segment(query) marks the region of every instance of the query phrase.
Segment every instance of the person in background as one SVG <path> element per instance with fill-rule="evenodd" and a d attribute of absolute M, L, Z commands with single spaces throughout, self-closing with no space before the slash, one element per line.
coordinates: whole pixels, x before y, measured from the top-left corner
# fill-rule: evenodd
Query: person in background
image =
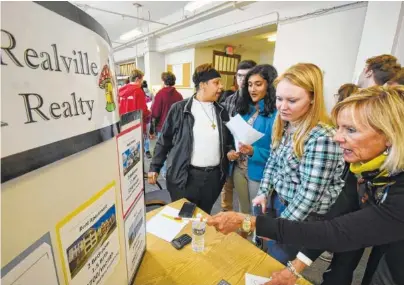
<path fill-rule="evenodd" d="M 166 183 L 173 202 L 184 197 L 194 203 L 205 212 L 209 214 L 222 189 L 228 170 L 228 160 L 226 155 L 232 146 L 232 136 L 224 124 L 229 121 L 229 116 L 226 110 L 215 101 L 222 91 L 223 86 L 219 72 L 214 69 L 211 64 L 204 64 L 196 68 L 192 78 L 197 92 L 190 98 L 176 103 L 171 107 L 164 124 L 160 138 L 158 139 L 148 175 L 149 184 L 154 184 L 165 161 L 167 160 L 167 170 Z"/>
<path fill-rule="evenodd" d="M 239 88 L 234 94 L 229 96 L 222 104 L 228 113 L 230 117 L 234 117 L 236 114 L 236 108 L 238 100 L 242 97 L 241 92 L 243 85 L 244 79 L 249 70 L 257 65 L 255 61 L 251 60 L 246 60 L 240 62 L 237 67 L 236 79 L 237 85 Z M 221 194 L 221 206 L 223 211 L 228 211 L 233 209 L 233 191 L 234 187 L 233 178 L 233 169 L 234 165 L 232 162 L 229 172 L 229 174 L 223 187 Z"/>
<path fill-rule="evenodd" d="M 374 268 L 370 280 L 361 282 L 362 284 L 379 285 L 399 285 L 404 284 L 404 273 L 402 265 L 404 264 L 404 173 L 404 126 L 401 121 L 404 115 L 404 86 L 383 87 L 375 86 L 358 91 L 355 95 L 337 104 L 332 111 L 333 119 L 337 122 L 338 129 L 334 138 L 344 150 L 344 160 L 350 164 L 350 172 L 360 179 L 347 181 L 347 185 L 356 196 L 359 207 L 356 211 L 325 221 L 297 222 L 284 219 L 274 219 L 269 216 L 253 217 L 249 219 L 252 230 L 256 229 L 258 235 L 285 243 L 338 252 L 344 252 L 371 246 L 383 247 L 381 259 Z M 214 226 L 223 233 L 227 233 L 237 230 L 245 220 L 245 216 L 239 213 L 227 212 L 215 216 L 208 220 L 208 224 Z M 288 270 L 273 275 L 273 279 L 265 285 L 294 285 L 304 267 L 294 263 L 289 263 Z M 283 282 L 278 282 L 278 274 L 284 274 Z"/>
<path fill-rule="evenodd" d="M 342 151 L 332 139 L 335 133 L 325 109 L 323 93 L 323 74 L 318 66 L 308 63 L 300 63 L 291 67 L 275 81 L 276 91 L 276 106 L 278 111 L 272 133 L 272 145 L 271 154 L 266 165 L 257 197 L 253 201 L 254 206 L 260 205 L 264 214 L 267 208 L 270 215 L 290 220 L 301 221 L 322 218 L 328 212 L 340 193 L 344 184 L 341 177 L 344 167 L 344 162 L 342 158 Z M 299 248 L 269 240 L 267 253 L 284 264 L 296 257 Z"/>
<path fill-rule="evenodd" d="M 401 69 L 401 65 L 397 62 L 397 58 L 391 55 L 387 54 L 383 54 L 378 56 L 372 57 L 366 60 L 366 64 L 359 78 L 358 83 L 359 88 L 366 88 L 372 86 L 379 85 L 383 85 L 394 77 Z"/>
<path fill-rule="evenodd" d="M 347 98 L 352 94 L 357 92 L 359 89 L 359 87 L 358 86 L 354 84 L 349 83 L 341 86 L 338 90 L 338 93 L 334 95 L 337 99 L 337 102 L 340 102 Z"/>
<path fill-rule="evenodd" d="M 130 77 L 130 83 L 120 88 L 118 93 L 119 101 L 119 113 L 122 117 L 123 114 L 137 110 L 143 110 L 143 132 L 147 137 L 147 119 L 150 114 L 150 112 L 147 107 L 145 98 L 146 96 L 141 86 L 142 84 L 144 73 L 136 68 L 132 73 Z"/>
<path fill-rule="evenodd" d="M 387 85 L 391 86 L 404 85 L 404 68 L 401 68 L 401 70 L 397 72 L 397 74 L 390 80 L 386 83 Z"/>
<path fill-rule="evenodd" d="M 151 159 L 152 157 L 150 151 L 150 134 L 149 136 L 150 131 L 151 119 L 151 113 L 146 119 L 146 132 L 144 135 L 144 146 L 145 154 L 148 159 Z M 148 85 L 146 80 L 143 80 L 142 84 L 142 88 L 146 96 L 145 98 L 146 100 L 146 104 L 152 102 L 153 98 L 153 95 L 148 88 Z"/>
<path fill-rule="evenodd" d="M 167 117 L 167 115 L 172 105 L 175 103 L 183 100 L 183 96 L 175 89 L 176 78 L 175 76 L 171 71 L 161 73 L 161 78 L 164 87 L 156 93 L 155 99 L 151 108 L 151 114 L 153 121 L 154 119 L 153 125 L 156 125 L 155 129 L 158 139 L 161 135 L 162 129 Z M 166 178 L 166 164 L 165 162 L 160 172 L 163 177 Z"/>
<path fill-rule="evenodd" d="M 276 114 L 275 97 L 276 92 L 272 82 L 277 78 L 277 71 L 272 65 L 257 65 L 246 74 L 245 81 L 242 92 L 242 97 L 237 101 L 236 111 L 242 118 L 256 130 L 264 134 L 264 136 L 252 145 L 244 145 L 239 142 L 239 151 L 231 150 L 227 155 L 230 161 L 236 161 L 234 169 L 233 178 L 235 189 L 239 199 L 239 205 L 240 212 L 248 214 L 252 212 L 251 200 L 256 197 L 265 166 L 270 153 L 270 149 L 272 129 Z"/>
<path fill-rule="evenodd" d="M 220 95 L 220 96 L 217 101 L 218 103 L 223 104 L 226 99 L 230 96 L 234 94 L 235 91 L 231 90 L 227 90 L 223 91 Z"/>

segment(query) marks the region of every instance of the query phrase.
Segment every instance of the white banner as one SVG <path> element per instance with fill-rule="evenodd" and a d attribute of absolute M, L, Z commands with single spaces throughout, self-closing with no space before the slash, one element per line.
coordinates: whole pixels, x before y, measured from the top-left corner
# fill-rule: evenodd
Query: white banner
<path fill-rule="evenodd" d="M 119 121 L 115 74 L 111 48 L 106 40 L 100 35 L 86 27 L 33 2 L 3 2 L 2 7 L 1 48 L 1 67 L 2 75 L 1 94 L 2 158 L 110 126 Z"/>

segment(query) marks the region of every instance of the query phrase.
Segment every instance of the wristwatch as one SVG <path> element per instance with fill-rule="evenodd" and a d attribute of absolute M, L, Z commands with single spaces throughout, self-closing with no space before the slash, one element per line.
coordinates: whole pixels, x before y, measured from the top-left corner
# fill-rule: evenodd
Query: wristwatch
<path fill-rule="evenodd" d="M 252 223 L 251 220 L 251 216 L 249 215 L 245 215 L 244 219 L 242 223 L 242 227 L 241 228 L 243 232 L 247 232 L 249 235 L 251 232 Z"/>

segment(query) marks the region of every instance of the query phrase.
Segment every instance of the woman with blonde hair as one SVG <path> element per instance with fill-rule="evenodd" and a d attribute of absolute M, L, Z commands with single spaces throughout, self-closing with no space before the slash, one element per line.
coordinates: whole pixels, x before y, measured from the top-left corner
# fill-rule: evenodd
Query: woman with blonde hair
<path fill-rule="evenodd" d="M 254 206 L 260 205 L 264 214 L 267 209 L 272 216 L 297 221 L 303 221 L 309 219 L 318 219 L 327 213 L 341 191 L 344 183 L 341 177 L 344 167 L 344 162 L 342 158 L 342 151 L 332 139 L 335 133 L 331 125 L 331 121 L 326 112 L 323 94 L 323 76 L 321 71 L 316 65 L 308 63 L 300 63 L 291 67 L 275 80 L 276 92 L 276 105 L 278 112 L 276 117 L 272 134 L 272 151 L 266 165 L 257 196 L 252 202 Z M 268 241 L 268 253 L 284 264 L 289 260 L 294 258 L 298 252 L 298 248 L 270 241 Z"/>
<path fill-rule="evenodd" d="M 360 209 L 327 221 L 294 222 L 283 219 L 274 219 L 268 216 L 251 217 L 249 230 L 256 230 L 257 235 L 277 240 L 283 243 L 292 244 L 336 252 L 344 252 L 372 246 L 382 246 L 382 257 L 377 263 L 370 275 L 370 281 L 361 284 L 382 285 L 399 285 L 404 284 L 404 146 L 404 125 L 402 121 L 404 114 L 404 86 L 384 87 L 378 86 L 360 90 L 352 96 L 337 104 L 333 110 L 333 118 L 336 122 L 338 128 L 334 138 L 343 150 L 343 156 L 346 162 L 350 163 L 350 172 L 357 176 L 358 180 L 346 181 L 347 186 L 355 191 Z M 214 226 L 225 234 L 240 228 L 246 217 L 240 213 L 228 212 L 216 216 L 208 220 L 208 224 Z M 288 278 L 284 278 L 282 282 L 276 281 L 281 273 L 276 273 L 266 285 L 287 284 L 295 284 L 302 269 L 288 263 L 288 270 L 282 273 L 284 277 L 289 274 Z"/>

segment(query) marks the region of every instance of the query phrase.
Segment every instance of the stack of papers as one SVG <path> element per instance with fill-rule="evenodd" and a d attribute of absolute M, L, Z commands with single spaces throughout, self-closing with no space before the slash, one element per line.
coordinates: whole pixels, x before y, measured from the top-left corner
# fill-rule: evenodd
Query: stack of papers
<path fill-rule="evenodd" d="M 160 212 L 153 217 L 147 222 L 146 227 L 147 232 L 152 234 L 169 242 L 171 242 L 178 234 L 188 223 L 188 221 L 179 221 L 168 218 L 171 217 L 178 217 L 179 210 L 173 208 L 166 205 Z"/>
<path fill-rule="evenodd" d="M 230 130 L 234 137 L 236 146 L 236 150 L 238 153 L 238 142 L 240 142 L 246 145 L 251 145 L 255 142 L 262 138 L 264 134 L 256 130 L 250 125 L 238 114 L 236 116 L 232 117 L 228 123 L 226 123 L 227 128 Z"/>

